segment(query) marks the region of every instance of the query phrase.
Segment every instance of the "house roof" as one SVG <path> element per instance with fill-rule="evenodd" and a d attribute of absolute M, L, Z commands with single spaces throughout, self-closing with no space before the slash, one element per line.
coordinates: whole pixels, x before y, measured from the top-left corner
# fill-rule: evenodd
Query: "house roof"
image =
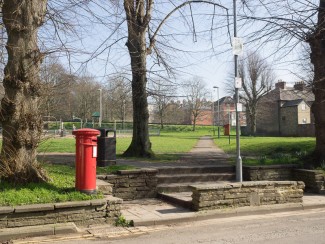
<path fill-rule="evenodd" d="M 282 101 L 289 101 L 302 99 L 307 102 L 311 102 L 315 100 L 315 99 L 314 95 L 310 89 L 302 90 L 298 90 L 291 88 L 293 89 L 280 89 L 280 98 L 278 98 Z"/>
<path fill-rule="evenodd" d="M 281 106 L 284 107 L 290 107 L 297 106 L 303 102 L 305 101 L 302 99 L 295 99 L 297 100 L 287 101 Z"/>
<path fill-rule="evenodd" d="M 234 103 L 233 98 L 229 96 L 226 96 L 219 99 L 219 104 L 228 103 Z M 218 101 L 217 99 L 216 104 Z"/>

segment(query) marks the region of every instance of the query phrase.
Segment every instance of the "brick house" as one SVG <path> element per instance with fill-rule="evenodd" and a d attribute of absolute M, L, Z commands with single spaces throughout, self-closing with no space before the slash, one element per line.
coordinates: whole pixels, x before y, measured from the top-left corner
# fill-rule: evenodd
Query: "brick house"
<path fill-rule="evenodd" d="M 198 117 L 197 118 L 196 125 L 212 125 L 212 109 L 210 107 L 206 107 L 202 109 Z M 191 124 L 193 124 L 193 115 L 192 118 Z"/>
<path fill-rule="evenodd" d="M 269 93 L 262 97 L 258 104 L 257 110 L 256 133 L 260 135 L 289 136 L 314 136 L 315 130 L 313 116 L 311 112 L 311 105 L 314 100 L 314 95 L 311 90 L 312 89 L 307 88 L 303 82 L 298 82 L 292 87 L 287 87 L 286 82 L 280 81 L 275 84 L 275 89 L 271 90 Z"/>
<path fill-rule="evenodd" d="M 215 125 L 223 126 L 227 124 L 231 124 L 229 125 L 234 126 L 236 125 L 236 120 L 235 103 L 233 98 L 229 96 L 226 96 L 219 99 L 219 104 L 217 100 L 214 104 L 215 118 Z M 245 126 L 246 124 L 246 112 L 244 111 L 239 113 L 240 126 Z M 218 103 L 219 105 L 219 110 L 218 107 Z M 244 106 L 243 109 L 245 109 Z"/>

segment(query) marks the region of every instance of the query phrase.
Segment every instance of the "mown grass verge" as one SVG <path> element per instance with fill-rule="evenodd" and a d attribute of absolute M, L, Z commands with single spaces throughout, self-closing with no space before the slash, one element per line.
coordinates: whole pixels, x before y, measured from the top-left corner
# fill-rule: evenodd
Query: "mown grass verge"
<path fill-rule="evenodd" d="M 73 201 L 79 201 L 103 198 L 103 196 L 100 192 L 93 195 L 88 195 L 75 190 L 75 168 L 67 165 L 62 165 L 44 164 L 44 166 L 52 180 L 50 183 L 31 183 L 23 185 L 13 185 L 6 182 L 2 181 L 0 185 L 0 206 L 13 206 L 30 204 L 51 203 Z M 133 168 L 128 166 L 108 166 L 110 167 L 98 168 L 97 173 L 113 173 L 121 169 L 128 169 Z"/>
<path fill-rule="evenodd" d="M 302 164 L 304 163 L 304 158 L 310 154 L 311 154 L 315 147 L 315 138 L 309 137 L 250 137 L 240 136 L 240 144 L 241 154 L 243 161 L 243 165 L 261 165 L 284 164 L 291 164 L 295 163 Z M 223 136 L 220 138 L 215 138 L 215 143 L 227 153 L 232 155 L 236 155 L 236 141 L 234 136 L 232 136 L 229 143 L 229 137 Z"/>

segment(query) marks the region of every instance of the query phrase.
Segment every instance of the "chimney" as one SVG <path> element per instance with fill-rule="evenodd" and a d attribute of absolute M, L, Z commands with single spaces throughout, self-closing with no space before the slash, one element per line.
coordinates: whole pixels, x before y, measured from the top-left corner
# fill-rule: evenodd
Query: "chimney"
<path fill-rule="evenodd" d="M 294 89 L 296 90 L 303 91 L 306 87 L 305 83 L 302 81 L 298 82 L 297 81 L 294 85 Z"/>
<path fill-rule="evenodd" d="M 282 89 L 286 89 L 286 82 L 285 82 L 281 80 L 280 80 L 275 84 L 275 88 Z"/>

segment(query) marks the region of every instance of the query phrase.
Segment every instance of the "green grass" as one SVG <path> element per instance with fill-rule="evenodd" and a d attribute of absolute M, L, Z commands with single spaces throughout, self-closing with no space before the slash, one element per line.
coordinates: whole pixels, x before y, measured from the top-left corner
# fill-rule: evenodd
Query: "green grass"
<path fill-rule="evenodd" d="M 249 156 L 269 155 L 273 153 L 280 153 L 293 152 L 304 151 L 311 152 L 315 147 L 315 138 L 307 137 L 248 137 L 240 136 L 240 142 L 241 154 Z M 232 135 L 230 145 L 227 137 L 223 135 L 220 139 L 216 138 L 215 143 L 226 152 L 232 154 L 236 153 L 236 138 Z"/>
<path fill-rule="evenodd" d="M 84 194 L 75 190 L 75 168 L 70 166 L 49 164 L 42 164 L 47 171 L 52 181 L 48 183 L 31 183 L 23 185 L 12 185 L 5 182 L 1 182 L 0 187 L 0 206 L 13 206 L 30 204 L 51 203 L 73 201 L 78 201 L 102 198 L 104 197 L 100 192 L 93 195 Z M 113 173 L 119 170 L 128 169 L 132 169 L 135 167 L 127 166 L 107 166 L 109 167 L 97 168 L 97 174 L 109 173 Z"/>
<path fill-rule="evenodd" d="M 180 157 L 178 156 L 189 151 L 194 147 L 197 142 L 198 138 L 204 135 L 212 135 L 212 132 L 207 128 L 203 128 L 194 132 L 185 130 L 178 132 L 168 130 L 166 131 L 162 131 L 160 136 L 153 136 L 149 138 L 152 144 L 152 148 L 156 156 L 156 160 L 160 161 L 163 160 L 174 160 Z M 58 152 L 65 153 L 63 152 L 75 153 L 75 139 L 71 137 L 69 138 L 50 138 L 43 141 L 38 149 L 39 152 Z M 117 140 L 116 149 L 117 157 L 121 157 L 124 151 L 127 149 L 131 142 L 131 137 L 118 138 L 118 136 Z"/>
<path fill-rule="evenodd" d="M 242 136 L 240 139 L 240 147 L 244 165 L 261 165 L 280 164 L 303 163 L 302 159 L 313 151 L 315 147 L 315 138 L 307 137 L 246 137 Z M 236 154 L 236 138 L 232 136 L 229 145 L 229 138 L 224 136 L 219 139 L 215 138 L 215 143 L 226 152 L 229 154 Z"/>
<path fill-rule="evenodd" d="M 75 190 L 75 168 L 69 166 L 63 165 L 46 165 L 45 163 L 44 168 L 48 171 L 50 178 L 51 176 L 52 181 L 48 183 L 31 183 L 23 185 L 12 185 L 6 182 L 1 181 L 0 190 L 0 206 L 12 206 L 30 204 L 50 203 L 72 201 L 77 201 L 95 199 L 104 197 L 101 193 L 90 195 L 84 194 Z"/>
<path fill-rule="evenodd" d="M 48 138 L 42 141 L 38 149 L 38 152 L 53 152 L 70 153 L 74 153 L 75 151 L 75 138 L 71 137 L 66 137 L 68 138 L 62 137 L 58 137 L 54 138 Z"/>

